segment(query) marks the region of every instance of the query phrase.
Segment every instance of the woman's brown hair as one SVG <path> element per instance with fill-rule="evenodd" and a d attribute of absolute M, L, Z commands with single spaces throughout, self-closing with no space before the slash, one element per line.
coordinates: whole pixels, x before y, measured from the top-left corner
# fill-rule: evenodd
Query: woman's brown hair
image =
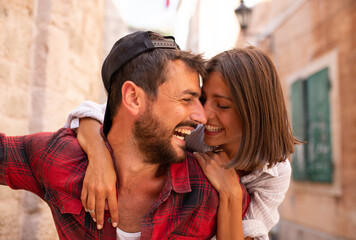
<path fill-rule="evenodd" d="M 276 163 L 285 161 L 294 151 L 294 145 L 301 142 L 293 137 L 289 121 L 280 81 L 275 67 L 273 63 L 266 53 L 252 46 L 244 48 L 237 48 L 220 53 L 210 60 L 207 67 L 208 73 L 216 71 L 221 73 L 231 92 L 233 102 L 241 119 L 243 126 L 241 143 L 236 156 L 226 166 L 245 171 L 252 171 L 256 169 L 262 169 L 264 165 L 268 164 L 268 168 L 274 166 Z"/>

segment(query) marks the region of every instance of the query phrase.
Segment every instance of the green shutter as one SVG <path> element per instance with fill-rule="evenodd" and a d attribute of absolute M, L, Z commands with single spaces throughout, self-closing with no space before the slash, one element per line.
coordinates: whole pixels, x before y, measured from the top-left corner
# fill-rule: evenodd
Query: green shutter
<path fill-rule="evenodd" d="M 291 87 L 291 96 L 292 118 L 293 135 L 299 140 L 305 141 L 307 140 L 306 121 L 306 109 L 305 103 L 306 105 L 305 96 L 306 96 L 305 89 L 305 80 L 298 80 L 293 83 Z M 306 148 L 306 144 L 300 145 L 295 145 L 295 151 L 292 157 L 293 179 L 298 180 L 307 180 L 306 156 L 307 158 Z"/>
<path fill-rule="evenodd" d="M 308 108 L 307 112 L 308 128 L 307 133 L 308 137 L 307 150 L 307 167 L 308 177 L 311 181 L 322 182 L 332 182 L 332 162 L 331 145 L 330 122 L 330 114 L 329 95 L 330 85 L 328 75 L 328 69 L 326 68 L 312 75 L 306 80 L 307 96 L 307 102 Z"/>

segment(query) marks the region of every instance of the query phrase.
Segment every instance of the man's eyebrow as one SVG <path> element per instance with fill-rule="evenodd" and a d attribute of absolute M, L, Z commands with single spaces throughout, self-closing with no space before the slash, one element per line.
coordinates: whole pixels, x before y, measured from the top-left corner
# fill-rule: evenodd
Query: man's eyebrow
<path fill-rule="evenodd" d="M 182 95 L 187 94 L 192 95 L 194 97 L 200 97 L 201 93 L 200 95 L 200 92 L 198 92 L 190 90 L 184 90 L 182 93 L 184 94 Z"/>

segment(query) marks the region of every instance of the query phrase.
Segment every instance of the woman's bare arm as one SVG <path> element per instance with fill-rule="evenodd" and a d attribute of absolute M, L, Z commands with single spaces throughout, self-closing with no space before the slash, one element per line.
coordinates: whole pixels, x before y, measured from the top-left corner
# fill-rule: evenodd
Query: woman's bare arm
<path fill-rule="evenodd" d="M 209 152 L 205 154 L 199 153 L 195 153 L 196 158 L 201 166 L 204 173 L 211 183 L 219 193 L 219 206 L 217 218 L 217 239 L 219 240 L 223 239 L 240 240 L 244 239 L 242 228 L 242 192 L 240 184 L 239 177 L 234 169 L 226 169 L 224 166 L 227 161 L 229 161 L 228 157 L 225 152 L 215 153 Z"/>
<path fill-rule="evenodd" d="M 83 205 L 87 212 L 89 211 L 94 221 L 96 221 L 98 229 L 102 229 L 104 222 L 104 209 L 106 204 L 110 210 L 112 222 L 112 226 L 116 228 L 118 221 L 118 213 L 116 191 L 116 174 L 111 156 L 100 133 L 101 125 L 99 122 L 90 118 L 81 118 L 77 137 L 79 143 L 88 156 L 89 162 L 84 178 L 81 199 Z"/>

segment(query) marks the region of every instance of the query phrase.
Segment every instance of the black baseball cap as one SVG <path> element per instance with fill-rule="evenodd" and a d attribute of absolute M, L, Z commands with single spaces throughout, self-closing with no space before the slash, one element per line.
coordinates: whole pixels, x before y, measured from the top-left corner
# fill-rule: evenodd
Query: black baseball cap
<path fill-rule="evenodd" d="M 174 49 L 180 49 L 178 45 L 177 45 L 173 36 L 163 36 L 164 39 L 160 40 L 151 40 L 150 34 L 154 32 L 148 31 L 140 31 L 127 35 L 120 39 L 116 42 L 106 58 L 102 66 L 102 78 L 104 86 L 108 94 L 108 98 L 107 103 L 104 120 L 103 131 L 106 136 L 111 129 L 112 121 L 111 112 L 109 107 L 110 89 L 113 79 L 114 74 L 122 67 L 131 60 L 136 57 L 145 52 L 147 52 L 157 48 Z"/>

